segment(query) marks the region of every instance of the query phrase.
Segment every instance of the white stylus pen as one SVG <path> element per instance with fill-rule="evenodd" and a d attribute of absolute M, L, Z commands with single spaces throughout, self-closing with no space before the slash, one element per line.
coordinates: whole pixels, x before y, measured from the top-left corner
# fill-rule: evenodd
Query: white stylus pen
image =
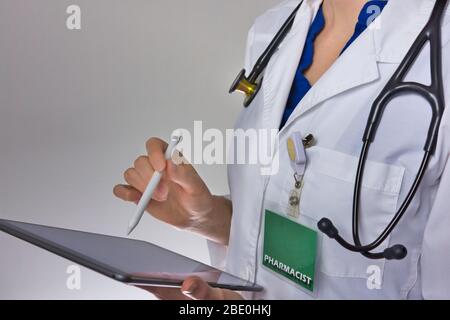
<path fill-rule="evenodd" d="M 155 171 L 138 204 L 134 215 L 129 223 L 127 234 L 128 236 L 132 233 L 139 223 L 142 217 L 152 198 L 153 194 L 159 183 L 162 177 L 163 172 Z M 173 152 L 182 139 L 181 135 L 173 134 L 171 140 L 165 152 L 165 159 L 170 160 Z"/>

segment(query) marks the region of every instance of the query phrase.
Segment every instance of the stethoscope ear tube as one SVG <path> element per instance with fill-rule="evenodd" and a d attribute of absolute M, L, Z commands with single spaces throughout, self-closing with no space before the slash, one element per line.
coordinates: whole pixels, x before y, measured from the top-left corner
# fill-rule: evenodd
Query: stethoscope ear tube
<path fill-rule="evenodd" d="M 445 107 L 442 70 L 442 53 L 441 24 L 448 0 L 437 0 L 433 11 L 429 20 L 409 50 L 404 59 L 390 80 L 384 88 L 373 104 L 364 135 L 363 142 L 373 142 L 384 112 L 389 102 L 398 95 L 410 93 L 418 95 L 424 98 L 429 103 L 432 113 L 429 129 L 424 147 L 424 151 L 434 154 L 438 139 L 439 130 Z M 404 80 L 419 55 L 427 43 L 430 43 L 431 77 L 432 81 L 430 86 L 414 82 L 405 82 Z"/>
<path fill-rule="evenodd" d="M 444 101 L 443 90 L 434 85 L 428 87 L 418 83 L 399 83 L 391 88 L 387 88 L 381 93 L 380 98 L 376 100 L 372 108 L 363 137 L 363 142 L 374 142 L 376 134 L 387 106 L 392 99 L 401 94 L 412 93 L 420 96 L 427 100 L 432 112 L 431 117 L 430 124 L 423 150 L 432 154 L 435 152 L 437 144 L 440 125 L 443 116 L 445 103 Z"/>
<path fill-rule="evenodd" d="M 382 252 L 375 253 L 371 252 L 379 247 L 388 237 L 397 225 L 409 207 L 423 179 L 431 157 L 435 152 L 437 146 L 439 130 L 445 107 L 442 71 L 442 54 L 441 25 L 448 0 L 436 0 L 430 19 L 411 47 L 401 64 L 373 104 L 367 123 L 363 138 L 363 145 L 359 161 L 355 182 L 353 204 L 353 236 L 354 244 L 350 244 L 341 237 L 338 230 L 329 219 L 323 218 L 318 224 L 318 229 L 339 243 L 348 250 L 360 253 L 368 258 L 373 259 L 401 260 L 407 256 L 407 248 L 400 244 L 389 247 Z M 402 204 L 392 220 L 379 237 L 371 244 L 362 246 L 359 235 L 359 201 L 365 164 L 370 146 L 374 141 L 385 110 L 390 101 L 401 94 L 411 93 L 421 96 L 427 100 L 432 110 L 432 116 L 424 148 L 425 154 L 412 186 Z M 292 27 L 297 13 L 303 2 L 302 0 L 292 13 L 258 60 L 247 78 L 245 69 L 240 72 L 230 88 L 230 93 L 239 91 L 245 94 L 244 106 L 248 107 L 257 95 L 261 87 L 263 79 L 263 73 L 273 55 Z M 414 82 L 403 81 L 427 42 L 430 43 L 432 85 L 428 86 Z"/>
<path fill-rule="evenodd" d="M 368 258 L 373 259 L 402 260 L 407 256 L 407 248 L 400 244 L 389 247 L 382 252 L 375 253 L 371 252 L 381 246 L 401 220 L 414 198 L 423 179 L 431 157 L 436 149 L 440 125 L 445 108 L 442 69 L 441 25 L 448 0 L 437 0 L 430 19 L 408 52 L 401 64 L 373 104 L 363 138 L 363 145 L 359 161 L 355 182 L 353 202 L 353 236 L 354 244 L 350 244 L 339 235 L 339 231 L 333 224 L 331 220 L 325 218 L 319 221 L 318 228 L 329 237 L 335 240 L 345 248 L 351 251 L 360 253 Z M 361 245 L 359 233 L 359 214 L 360 196 L 365 165 L 370 146 L 374 140 L 384 112 L 389 102 L 399 94 L 411 93 L 423 97 L 429 104 L 432 110 L 432 116 L 424 148 L 425 153 L 413 183 L 403 202 L 391 221 L 377 239 L 368 245 Z M 414 82 L 405 82 L 404 79 L 427 42 L 430 42 L 431 58 L 431 68 L 432 82 L 430 86 Z"/>

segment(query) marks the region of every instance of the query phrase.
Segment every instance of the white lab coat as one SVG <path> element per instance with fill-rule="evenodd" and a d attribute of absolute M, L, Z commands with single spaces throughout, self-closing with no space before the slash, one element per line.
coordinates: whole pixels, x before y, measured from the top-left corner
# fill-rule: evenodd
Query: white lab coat
<path fill-rule="evenodd" d="M 280 161 L 280 172 L 271 176 L 262 176 L 259 165 L 229 165 L 229 176 L 233 213 L 229 246 L 225 248 L 210 243 L 211 256 L 215 264 L 225 263 L 228 272 L 262 285 L 266 291 L 253 295 L 245 294 L 246 298 L 265 299 L 416 299 L 450 298 L 450 171 L 450 107 L 446 110 L 441 127 L 437 151 L 430 164 L 424 180 L 412 204 L 399 225 L 379 250 L 394 244 L 404 244 L 408 249 L 408 257 L 401 261 L 370 260 L 359 254 L 351 253 L 320 233 L 316 279 L 316 293 L 312 296 L 262 267 L 261 254 L 264 208 L 285 214 L 290 191 L 293 187 L 293 173 L 287 153 L 286 140 L 294 131 L 315 135 L 317 143 L 307 151 L 308 163 L 300 207 L 300 223 L 312 225 L 323 217 L 331 218 L 345 239 L 352 240 L 351 233 L 353 185 L 357 162 L 362 144 L 361 140 L 371 104 L 396 69 L 429 17 L 436 0 L 390 0 L 378 20 L 355 41 L 312 88 L 300 103 L 279 135 L 272 155 Z M 361 221 L 361 236 L 364 243 L 372 242 L 390 221 L 410 188 L 423 154 L 423 147 L 430 119 L 430 109 L 424 101 L 412 95 L 405 95 L 391 102 L 370 152 L 363 183 Z M 310 25 L 322 1 L 318 0 L 306 0 L 296 18 L 292 29 L 267 67 L 261 91 L 250 107 L 242 111 L 235 128 L 278 128 Z M 249 33 L 245 68 L 249 71 L 281 25 L 300 1 L 284 1 L 257 19 Z M 450 12 L 447 8 L 443 32 L 443 66 L 446 100 L 450 102 L 450 24 Z M 408 79 L 425 82 L 429 80 L 429 51 L 425 49 L 410 72 Z M 379 281 L 379 287 L 368 286 L 369 277 L 371 283 Z M 287 243 L 286 250 L 296 250 Z"/>

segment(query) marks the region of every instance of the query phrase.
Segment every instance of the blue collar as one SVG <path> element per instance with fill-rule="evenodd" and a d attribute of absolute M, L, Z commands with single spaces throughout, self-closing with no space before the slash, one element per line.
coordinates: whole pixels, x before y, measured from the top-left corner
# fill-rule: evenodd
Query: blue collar
<path fill-rule="evenodd" d="M 314 41 L 323 29 L 325 25 L 325 20 L 322 6 L 321 6 L 309 29 L 301 59 L 297 69 L 295 77 L 287 103 L 286 108 L 281 123 L 281 127 L 283 127 L 296 107 L 311 88 L 311 85 L 304 75 L 304 73 L 311 65 L 313 61 L 314 51 Z M 354 33 L 344 47 L 341 54 L 351 45 L 382 12 L 388 0 L 370 0 L 365 4 L 360 13 L 356 24 Z"/>
<path fill-rule="evenodd" d="M 355 28 L 355 32 L 347 43 L 342 52 L 344 52 L 367 28 L 382 12 L 387 3 L 387 0 L 370 0 L 365 4 L 360 13 Z"/>

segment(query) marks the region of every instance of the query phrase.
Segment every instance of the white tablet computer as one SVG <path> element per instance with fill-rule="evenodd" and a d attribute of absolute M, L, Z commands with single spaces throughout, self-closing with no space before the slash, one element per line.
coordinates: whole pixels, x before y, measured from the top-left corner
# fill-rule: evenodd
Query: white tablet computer
<path fill-rule="evenodd" d="M 213 287 L 242 291 L 262 291 L 261 287 L 253 283 L 236 277 L 204 264 L 170 251 L 147 242 L 78 231 L 13 221 L 0 219 L 0 230 L 30 243 L 118 281 L 132 285 L 147 286 L 180 287 L 186 277 L 195 275 L 205 280 Z"/>

